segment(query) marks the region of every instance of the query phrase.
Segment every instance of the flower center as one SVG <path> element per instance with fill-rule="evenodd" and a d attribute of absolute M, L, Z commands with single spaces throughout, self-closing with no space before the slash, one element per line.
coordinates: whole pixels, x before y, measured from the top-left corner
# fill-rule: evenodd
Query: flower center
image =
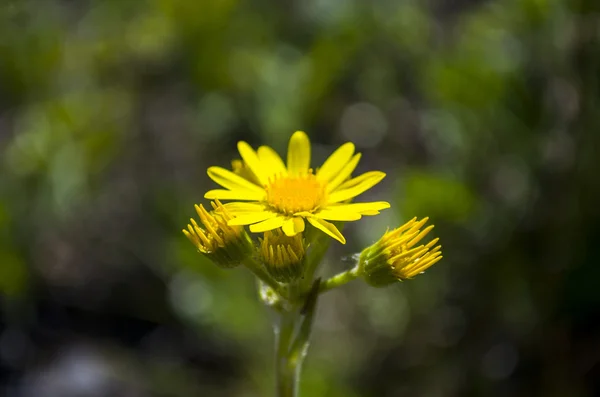
<path fill-rule="evenodd" d="M 311 170 L 310 173 L 304 175 L 284 176 L 278 176 L 271 180 L 266 187 L 266 200 L 268 205 L 279 212 L 289 215 L 299 212 L 307 211 L 312 212 L 319 208 L 324 202 L 326 198 L 325 184 L 318 180 Z"/>

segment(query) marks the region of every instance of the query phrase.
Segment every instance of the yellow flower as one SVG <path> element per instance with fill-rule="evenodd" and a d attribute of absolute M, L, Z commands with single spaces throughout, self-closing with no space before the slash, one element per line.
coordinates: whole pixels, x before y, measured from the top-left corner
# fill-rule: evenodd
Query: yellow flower
<path fill-rule="evenodd" d="M 301 276 L 304 269 L 304 260 L 306 247 L 301 234 L 297 234 L 293 236 L 287 236 L 279 229 L 272 231 L 268 231 L 264 233 L 264 239 L 259 239 L 261 260 L 264 264 L 266 269 L 273 278 L 280 282 L 289 282 L 294 280 Z"/>
<path fill-rule="evenodd" d="M 232 170 L 235 174 L 256 184 L 261 184 L 256 177 L 249 168 L 244 162 L 244 160 L 236 159 L 231 162 L 232 166 Z"/>
<path fill-rule="evenodd" d="M 187 230 L 182 230 L 186 236 L 196 247 L 200 252 L 208 257 L 219 266 L 226 268 L 230 268 L 240 265 L 248 255 L 252 255 L 252 243 L 242 226 L 231 226 L 227 224 L 233 217 L 217 199 L 216 202 L 211 202 L 214 211 L 209 212 L 201 205 L 195 205 L 196 211 L 200 219 L 203 228 L 198 225 L 194 219 L 190 219 Z"/>
<path fill-rule="evenodd" d="M 441 245 L 435 246 L 440 239 L 436 238 L 425 245 L 415 246 L 433 229 L 433 225 L 421 230 L 429 218 L 424 218 L 419 222 L 416 217 L 399 228 L 386 232 L 380 240 L 370 247 L 364 250 L 361 256 L 363 267 L 363 276 L 368 283 L 378 287 L 387 285 L 399 280 L 411 279 L 442 259 Z"/>
<path fill-rule="evenodd" d="M 238 142 L 238 149 L 243 160 L 243 165 L 234 163 L 234 168 L 239 174 L 220 167 L 209 167 L 208 176 L 226 189 L 211 190 L 204 195 L 208 199 L 233 200 L 235 201 L 224 205 L 235 217 L 228 225 L 250 225 L 250 231 L 258 233 L 280 228 L 288 236 L 293 236 L 304 231 L 305 219 L 312 225 L 344 244 L 345 238 L 331 221 L 356 221 L 364 215 L 377 215 L 381 209 L 389 208 L 389 203 L 385 202 L 348 203 L 348 201 L 369 189 L 382 180 L 385 174 L 379 171 L 370 171 L 354 178 L 350 178 L 360 159 L 360 153 L 354 153 L 356 147 L 351 143 L 344 144 L 331 155 L 315 173 L 310 167 L 311 153 L 310 142 L 305 132 L 297 131 L 292 136 L 289 142 L 286 166 L 278 154 L 271 147 L 261 146 L 255 152 L 247 142 Z"/>

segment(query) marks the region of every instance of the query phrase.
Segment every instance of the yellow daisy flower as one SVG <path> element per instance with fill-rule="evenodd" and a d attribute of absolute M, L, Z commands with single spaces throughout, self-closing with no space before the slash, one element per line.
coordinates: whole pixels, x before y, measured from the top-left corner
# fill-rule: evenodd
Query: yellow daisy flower
<path fill-rule="evenodd" d="M 250 231 L 258 233 L 281 228 L 287 236 L 293 236 L 305 230 L 305 219 L 316 228 L 342 243 L 346 241 L 344 237 L 331 221 L 356 221 L 364 215 L 377 215 L 381 209 L 389 208 L 389 203 L 385 202 L 347 203 L 353 198 L 361 194 L 375 185 L 385 177 L 385 173 L 378 171 L 370 171 L 354 178 L 350 178 L 360 159 L 360 153 L 356 153 L 353 143 L 347 143 L 338 148 L 315 173 L 310 167 L 311 151 L 309 138 L 304 132 L 298 131 L 292 135 L 289 143 L 286 166 L 278 154 L 270 147 L 262 146 L 256 151 L 247 143 L 242 141 L 238 143 L 238 151 L 252 177 L 241 176 L 222 167 L 209 167 L 208 172 L 209 178 L 225 188 L 208 191 L 205 195 L 206 199 L 236 200 L 224 205 L 235 217 L 227 223 L 231 225 L 250 225 Z"/>

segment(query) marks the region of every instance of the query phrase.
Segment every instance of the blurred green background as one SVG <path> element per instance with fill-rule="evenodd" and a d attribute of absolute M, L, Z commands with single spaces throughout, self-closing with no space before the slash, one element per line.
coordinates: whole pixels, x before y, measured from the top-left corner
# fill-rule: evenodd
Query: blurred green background
<path fill-rule="evenodd" d="M 387 179 L 359 199 L 390 200 L 393 209 L 346 226 L 347 245 L 334 243 L 321 274 L 328 275 L 350 266 L 344 259 L 376 240 L 387 229 L 415 216 L 430 216 L 444 247 L 444 260 L 414 280 L 376 291 L 357 281 L 322 297 L 302 384 L 302 396 L 322 397 L 469 396 L 600 396 L 600 268 L 595 239 L 600 237 L 600 5 L 597 1 L 525 0 L 289 0 L 1 0 L 0 7 L 0 285 L 2 309 L 0 328 L 0 394 L 8 396 L 91 397 L 116 396 L 271 396 L 273 391 L 271 314 L 256 301 L 253 277 L 241 270 L 224 271 L 205 261 L 180 232 L 211 184 L 205 172 L 209 165 L 229 166 L 238 140 L 270 145 L 283 154 L 292 131 L 305 129 L 313 141 L 314 167 L 343 142 L 353 141 L 364 155 L 358 171 L 385 170 Z"/>

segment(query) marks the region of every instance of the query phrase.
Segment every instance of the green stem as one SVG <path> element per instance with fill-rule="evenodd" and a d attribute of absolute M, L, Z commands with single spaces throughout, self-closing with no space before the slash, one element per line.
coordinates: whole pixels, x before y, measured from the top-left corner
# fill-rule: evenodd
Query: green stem
<path fill-rule="evenodd" d="M 250 257 L 244 264 L 255 276 L 268 286 L 274 291 L 280 295 L 282 294 L 281 287 L 268 273 L 263 270 L 262 265 Z"/>
<path fill-rule="evenodd" d="M 360 266 L 358 265 L 353 268 L 349 270 L 340 273 L 328 279 L 321 282 L 320 289 L 320 293 L 323 293 L 332 289 L 343 285 L 359 277 L 360 273 Z"/>
<path fill-rule="evenodd" d="M 291 346 L 289 355 L 290 359 L 296 369 L 296 374 L 299 378 L 299 375 L 303 361 L 306 356 L 309 344 L 317 301 L 319 295 L 320 281 L 318 278 L 313 284 L 313 286 L 300 313 L 303 315 L 303 319 L 296 337 Z"/>
<path fill-rule="evenodd" d="M 277 397 L 297 397 L 301 368 L 308 349 L 309 343 L 320 284 L 320 280 L 315 280 L 302 308 L 297 307 L 290 311 L 281 312 L 278 332 L 276 360 L 277 384 Z M 294 336 L 294 331 L 297 324 L 301 321 L 297 334 Z"/>
<path fill-rule="evenodd" d="M 331 242 L 331 238 L 327 236 L 323 235 L 322 231 L 316 231 L 316 234 L 313 238 L 311 242 L 312 247 L 309 252 L 306 259 L 306 268 L 304 277 L 306 281 L 304 287 L 307 291 L 310 287 L 316 271 L 318 266 L 321 262 Z"/>
<path fill-rule="evenodd" d="M 277 397 L 295 397 L 297 392 L 297 372 L 295 367 L 289 356 L 291 340 L 293 335 L 296 317 L 296 312 L 281 312 L 278 327 L 276 330 L 277 335 L 276 356 L 276 383 Z"/>

